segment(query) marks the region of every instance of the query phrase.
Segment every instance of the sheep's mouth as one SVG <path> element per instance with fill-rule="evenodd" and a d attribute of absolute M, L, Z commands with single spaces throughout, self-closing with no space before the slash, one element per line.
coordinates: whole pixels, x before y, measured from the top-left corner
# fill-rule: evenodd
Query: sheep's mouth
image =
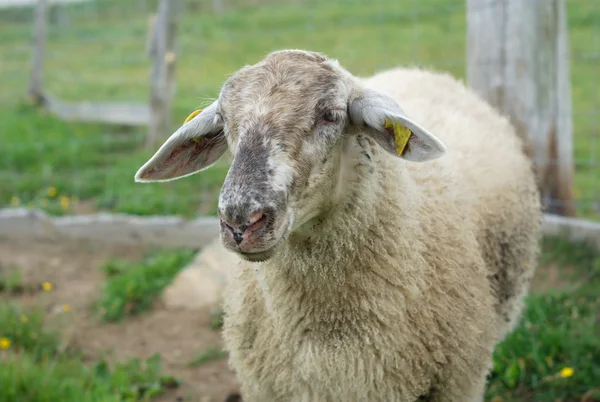
<path fill-rule="evenodd" d="M 280 247 L 284 242 L 287 236 L 282 236 L 272 247 L 258 251 L 247 252 L 239 250 L 239 249 L 235 251 L 241 258 L 249 262 L 264 262 L 272 258 Z"/>
<path fill-rule="evenodd" d="M 286 221 L 284 225 L 280 224 L 277 229 L 271 228 L 267 233 L 262 233 L 255 238 L 249 238 L 250 242 L 237 244 L 228 236 L 223 236 L 223 230 L 221 230 L 221 238 L 225 247 L 239 256 L 240 258 L 249 262 L 264 262 L 271 259 L 283 245 L 288 237 L 290 222 Z"/>

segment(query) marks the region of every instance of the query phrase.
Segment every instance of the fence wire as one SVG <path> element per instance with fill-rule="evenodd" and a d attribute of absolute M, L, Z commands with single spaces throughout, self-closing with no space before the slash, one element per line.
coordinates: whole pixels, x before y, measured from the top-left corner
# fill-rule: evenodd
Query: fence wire
<path fill-rule="evenodd" d="M 178 0 L 177 91 L 173 109 L 174 124 L 178 124 L 196 107 L 205 105 L 215 97 L 227 76 L 244 65 L 257 62 L 270 51 L 283 48 L 299 48 L 320 51 L 338 60 L 355 75 L 364 76 L 398 65 L 415 65 L 447 71 L 460 78 L 466 77 L 466 5 L 464 0 L 375 0 L 368 2 L 353 0 L 214 0 L 206 1 Z M 2 154 L 0 161 L 0 204 L 41 208 L 52 214 L 76 214 L 107 211 L 146 215 L 150 214 L 195 216 L 215 213 L 218 193 L 228 167 L 227 158 L 211 169 L 179 181 L 156 184 L 134 184 L 132 175 L 151 154 L 142 147 L 148 129 L 63 121 L 27 104 L 26 94 L 31 56 L 31 39 L 33 27 L 33 2 L 0 0 L 0 73 L 2 77 L 0 96 L 0 135 Z M 44 89 L 61 100 L 74 101 L 148 103 L 150 60 L 147 53 L 149 20 L 157 8 L 157 0 L 72 0 L 65 2 L 50 2 L 44 81 Z M 600 4 L 596 1 L 567 0 L 568 8 L 573 102 L 575 176 L 573 185 L 578 216 L 589 219 L 600 220 L 600 148 L 598 144 L 600 104 L 598 81 L 600 74 Z M 544 200 L 548 206 L 559 200 Z"/>

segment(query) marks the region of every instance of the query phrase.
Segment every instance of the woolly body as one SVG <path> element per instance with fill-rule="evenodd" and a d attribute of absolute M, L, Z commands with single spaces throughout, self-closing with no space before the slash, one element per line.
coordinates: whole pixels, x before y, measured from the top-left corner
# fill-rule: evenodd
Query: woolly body
<path fill-rule="evenodd" d="M 333 160 L 339 174 L 336 187 L 331 194 L 332 208 L 299 231 L 291 233 L 278 254 L 263 263 L 242 262 L 226 293 L 224 338 L 246 402 L 413 401 L 481 401 L 494 347 L 516 324 L 534 268 L 538 251 L 538 236 L 541 220 L 539 197 L 530 163 L 522 151 L 522 144 L 509 123 L 455 79 L 445 75 L 416 69 L 393 69 L 364 80 L 367 86 L 391 95 L 413 119 L 438 136 L 449 147 L 445 157 L 423 164 L 403 161 L 383 151 L 369 136 L 347 136 L 340 143 L 339 158 Z"/>

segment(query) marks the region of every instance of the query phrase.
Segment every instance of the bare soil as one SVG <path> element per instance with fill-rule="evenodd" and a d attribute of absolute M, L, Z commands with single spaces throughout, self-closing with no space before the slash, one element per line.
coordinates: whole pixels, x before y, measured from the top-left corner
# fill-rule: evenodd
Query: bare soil
<path fill-rule="evenodd" d="M 91 310 L 92 303 L 97 299 L 104 277 L 99 267 L 110 258 L 140 259 L 149 248 L 138 246 L 115 246 L 92 244 L 88 242 L 26 242 L 11 240 L 0 241 L 0 269 L 18 269 L 27 285 L 38 287 L 44 282 L 50 282 L 55 286 L 51 292 L 26 292 L 13 298 L 25 304 L 41 305 L 51 314 L 59 314 L 66 303 L 70 306 L 73 316 L 67 325 L 60 323 L 70 345 L 80 348 L 90 359 L 103 357 L 120 360 L 134 357 L 147 358 L 156 352 L 162 356 L 165 374 L 172 375 L 183 380 L 182 386 L 165 394 L 158 402 L 192 401 L 205 402 L 222 402 L 238 388 L 235 376 L 227 366 L 226 360 L 209 361 L 198 367 L 190 367 L 186 364 L 208 348 L 222 345 L 219 331 L 210 328 L 210 311 L 168 310 L 158 302 L 151 311 L 140 316 L 126 319 L 117 324 L 101 323 Z M 533 292 L 548 288 L 559 288 L 567 285 L 560 268 L 553 266 L 538 268 L 532 287 Z"/>
<path fill-rule="evenodd" d="M 99 267 L 111 258 L 139 260 L 149 248 L 144 247 L 95 245 L 87 242 L 27 242 L 3 239 L 0 243 L 0 268 L 6 270 L 19 270 L 27 287 L 37 290 L 43 282 L 53 283 L 52 292 L 28 291 L 10 298 L 26 305 L 42 306 L 50 316 L 61 313 L 65 304 L 70 307 L 72 318 L 66 323 L 62 320 L 56 320 L 69 345 L 79 348 L 91 360 L 103 357 L 113 361 L 137 357 L 146 359 L 155 353 L 161 354 L 164 373 L 182 379 L 183 383 L 179 388 L 171 390 L 157 401 L 161 402 L 223 402 L 227 396 L 238 389 L 234 374 L 228 369 L 226 360 L 209 361 L 198 367 L 189 367 L 188 363 L 209 348 L 222 345 L 219 331 L 210 328 L 210 310 L 167 310 L 158 302 L 151 311 L 137 317 L 127 318 L 121 322 L 113 324 L 102 323 L 91 309 L 99 294 L 104 276 Z M 49 326 L 54 322 L 50 318 Z"/>

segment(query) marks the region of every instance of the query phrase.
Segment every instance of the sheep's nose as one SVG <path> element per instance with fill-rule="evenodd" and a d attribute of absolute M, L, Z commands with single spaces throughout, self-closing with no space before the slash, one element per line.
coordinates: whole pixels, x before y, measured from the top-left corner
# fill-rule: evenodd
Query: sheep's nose
<path fill-rule="evenodd" d="M 240 219 L 240 215 L 234 217 L 229 214 L 226 214 L 219 211 L 219 216 L 222 229 L 226 231 L 233 239 L 237 245 L 240 245 L 244 240 L 249 238 L 260 229 L 264 227 L 267 221 L 267 214 L 263 211 L 258 211 L 245 218 Z"/>

